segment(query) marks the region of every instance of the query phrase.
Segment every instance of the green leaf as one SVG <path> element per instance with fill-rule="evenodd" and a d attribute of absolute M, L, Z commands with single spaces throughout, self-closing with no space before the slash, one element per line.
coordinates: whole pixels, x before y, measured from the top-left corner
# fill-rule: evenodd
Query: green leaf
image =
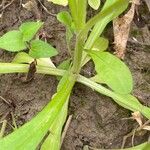
<path fill-rule="evenodd" d="M 70 42 L 73 36 L 73 32 L 75 31 L 73 25 L 72 18 L 69 12 L 65 11 L 63 11 L 57 14 L 57 20 L 64 24 L 66 27 L 66 37 L 67 47 L 69 51 L 69 52 L 71 55 Z"/>
<path fill-rule="evenodd" d="M 17 54 L 14 58 L 12 62 L 13 63 L 30 63 L 34 61 L 34 59 L 28 55 L 28 54 L 24 52 L 19 52 L 21 53 L 17 53 Z"/>
<path fill-rule="evenodd" d="M 96 40 L 101 34 L 108 23 L 114 19 L 119 15 L 127 8 L 129 1 L 130 0 L 106 0 L 106 1 L 101 12 L 100 11 L 101 17 L 99 17 L 99 21 L 97 22 L 92 30 L 92 31 L 89 36 L 85 45 L 86 49 L 91 49 L 91 48 L 93 44 Z"/>
<path fill-rule="evenodd" d="M 129 148 L 125 148 L 124 150 L 149 150 L 150 148 L 150 143 L 148 142 L 144 142 L 146 143 L 143 143 L 139 145 Z"/>
<path fill-rule="evenodd" d="M 97 70 L 98 75 L 102 81 L 103 81 L 113 90 L 118 93 L 125 94 L 131 93 L 133 86 L 132 76 L 130 71 L 126 65 L 118 58 L 111 54 L 107 52 L 89 51 L 89 53 L 91 56 L 95 64 L 96 72 Z"/>
<path fill-rule="evenodd" d="M 109 42 L 108 39 L 100 37 L 94 42 L 94 43 L 92 47 L 92 50 L 103 51 L 105 51 L 108 47 Z"/>
<path fill-rule="evenodd" d="M 1 139 L 0 140 L 0 148 L 3 150 L 35 150 L 40 142 L 43 138 L 47 132 L 50 126 L 54 123 L 56 116 L 58 116 L 62 109 L 68 99 L 68 97 L 70 94 L 73 86 L 75 82 L 75 80 L 73 76 L 69 74 L 68 78 L 65 84 L 63 84 L 63 88 L 60 88 L 62 89 L 58 91 L 46 107 L 35 117 L 30 121 L 12 133 L 5 137 Z"/>
<path fill-rule="evenodd" d="M 66 60 L 65 59 L 62 63 L 61 62 L 57 68 L 59 69 L 68 70 L 68 69 L 70 65 L 71 59 L 70 58 Z"/>
<path fill-rule="evenodd" d="M 43 41 L 39 40 L 35 40 L 31 42 L 31 48 L 29 52 L 29 55 L 34 58 L 45 58 L 54 56 L 58 54 L 57 50 L 54 48 L 49 44 Z"/>
<path fill-rule="evenodd" d="M 68 100 L 67 100 L 61 111 L 57 117 L 56 118 L 54 122 L 50 128 L 49 131 L 50 133 L 44 142 L 41 147 L 41 150 L 49 150 L 50 147 L 50 150 L 60 150 L 61 143 L 61 139 L 62 129 L 67 117 L 68 107 Z"/>
<path fill-rule="evenodd" d="M 69 0 L 68 3 L 69 1 L 69 6 L 71 13 L 73 21 L 75 25 L 75 29 L 77 32 L 82 29 L 83 29 L 84 25 L 85 27 L 86 19 L 86 14 L 87 10 L 86 12 L 87 4 L 87 0 Z"/>
<path fill-rule="evenodd" d="M 100 6 L 101 0 L 88 0 L 88 4 L 94 9 L 97 10 Z"/>
<path fill-rule="evenodd" d="M 17 63 L 22 64 L 26 63 L 24 64 L 28 63 L 29 64 L 34 61 L 34 58 L 33 58 L 28 54 L 24 52 L 19 52 L 21 53 L 17 53 L 17 54 L 14 58 L 12 62 L 13 63 Z M 50 58 L 38 58 L 40 59 L 36 59 L 38 67 L 39 66 L 43 66 L 47 67 L 56 68 L 54 64 L 53 63 Z"/>
<path fill-rule="evenodd" d="M 48 0 L 49 2 L 53 2 L 55 4 L 66 6 L 68 5 L 68 0 Z"/>
<path fill-rule="evenodd" d="M 24 42 L 23 41 L 23 37 L 21 32 L 19 31 L 14 30 L 9 32 L 8 32 L 1 37 L 0 38 L 0 48 L 4 49 L 8 51 L 15 52 L 20 51 L 27 48 L 26 47 L 26 46 Z"/>
<path fill-rule="evenodd" d="M 30 41 L 36 34 L 43 24 L 44 23 L 39 21 L 37 22 L 27 22 L 22 24 L 19 28 L 20 32 L 21 31 L 23 35 L 23 40 L 26 41 Z"/>
<path fill-rule="evenodd" d="M 79 82 L 89 87 L 90 87 L 94 90 L 100 93 L 101 94 L 105 95 L 112 98 L 114 101 L 123 107 L 130 110 L 134 112 L 137 111 L 138 111 L 144 116 L 149 119 L 150 119 L 150 108 L 143 105 L 133 96 L 129 94 L 120 94 L 112 91 L 108 89 L 100 84 L 98 84 L 89 79 L 86 78 L 80 75 L 78 79 L 78 83 Z"/>
<path fill-rule="evenodd" d="M 72 18 L 69 12 L 65 11 L 63 11 L 57 14 L 57 20 L 64 24 L 65 25 L 71 27 L 72 23 Z"/>

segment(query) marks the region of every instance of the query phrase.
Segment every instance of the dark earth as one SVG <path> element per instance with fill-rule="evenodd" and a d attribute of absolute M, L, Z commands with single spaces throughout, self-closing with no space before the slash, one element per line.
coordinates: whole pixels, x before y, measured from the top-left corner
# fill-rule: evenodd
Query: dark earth
<path fill-rule="evenodd" d="M 120 148 L 123 140 L 123 137 L 129 133 L 139 125 L 136 121 L 129 119 L 124 119 L 131 117 L 131 112 L 119 106 L 111 99 L 96 92 L 91 89 L 80 84 L 76 84 L 71 95 L 69 107 L 69 114 L 73 116 L 62 146 L 62 150 L 82 150 L 87 145 L 95 148 L 104 149 L 113 149 Z M 8 122 L 5 134 L 6 135 L 13 131 L 12 126 L 11 128 L 13 117 L 18 127 L 19 127 L 34 117 L 49 101 L 52 95 L 55 93 L 58 82 L 55 77 L 46 75 L 35 75 L 34 80 L 27 83 L 22 82 L 21 77 L 24 75 L 12 74 L 7 75 L 0 75 L 0 121 L 6 119 Z M 68 57 L 65 39 L 65 28 L 56 19 L 55 14 L 66 8 L 54 5 L 44 0 L 40 0 L 52 14 L 46 12 L 37 0 L 37 9 L 35 5 L 31 12 L 21 6 L 29 0 L 14 0 L 10 6 L 3 10 L 0 7 L 0 12 L 2 14 L 0 25 L 0 35 L 2 35 L 8 31 L 13 29 L 17 29 L 19 25 L 23 22 L 37 20 L 41 20 L 45 22 L 44 27 L 41 31 L 41 34 L 45 33 L 48 42 L 49 42 L 59 50 L 59 55 L 52 60 L 57 65 Z M 133 21 L 131 32 L 128 43 L 125 58 L 125 62 L 131 70 L 134 80 L 134 89 L 133 93 L 139 100 L 144 105 L 150 106 L 150 30 L 150 14 L 146 5 L 143 1 L 139 11 L 144 22 L 144 25 L 139 28 Z M 136 134 L 134 140 L 134 145 L 137 145 L 148 140 L 149 136 L 148 132 L 142 131 Z M 9 62 L 14 58 L 14 54 L 0 50 L 0 62 Z M 111 41 L 113 41 L 112 36 L 112 28 L 110 24 L 106 30 L 105 36 Z M 86 66 L 82 72 L 87 75 L 94 69 Z M 126 142 L 125 147 L 131 147 L 131 136 Z M 134 42 L 133 37 L 138 38 L 139 43 Z M 1 97 L 7 100 L 8 104 L 3 101 Z M 112 45 L 111 43 L 110 46 L 111 52 L 113 52 Z M 10 0 L 6 0 L 6 4 L 10 3 Z M 92 13 L 91 9 L 88 13 Z"/>

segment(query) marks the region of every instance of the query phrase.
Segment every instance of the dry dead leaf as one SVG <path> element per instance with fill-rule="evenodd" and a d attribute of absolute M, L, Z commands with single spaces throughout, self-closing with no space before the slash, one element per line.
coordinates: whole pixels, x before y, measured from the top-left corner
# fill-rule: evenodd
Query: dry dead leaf
<path fill-rule="evenodd" d="M 138 111 L 133 113 L 132 114 L 132 118 L 136 120 L 141 128 L 142 124 L 143 125 L 142 121 L 142 117 L 140 112 Z"/>
<path fill-rule="evenodd" d="M 150 126 L 144 126 L 143 129 L 150 131 Z"/>
<path fill-rule="evenodd" d="M 125 52 L 126 47 L 129 34 L 131 22 L 132 22 L 135 12 L 135 7 L 140 4 L 140 0 L 132 0 L 132 4 L 130 9 L 123 17 L 115 19 L 113 22 L 114 38 L 114 48 L 116 52 L 115 51 L 116 56 L 122 59 L 124 58 Z"/>

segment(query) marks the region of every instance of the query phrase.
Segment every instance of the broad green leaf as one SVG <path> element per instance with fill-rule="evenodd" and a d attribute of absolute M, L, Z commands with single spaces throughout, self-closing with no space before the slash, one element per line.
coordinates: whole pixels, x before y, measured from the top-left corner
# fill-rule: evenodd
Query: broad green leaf
<path fill-rule="evenodd" d="M 43 23 L 44 22 L 37 21 L 39 22 L 27 22 L 22 24 L 19 28 L 20 32 L 21 31 L 23 35 L 23 40 L 26 41 L 30 41 L 36 34 L 41 27 L 42 27 Z"/>
<path fill-rule="evenodd" d="M 28 54 L 24 52 L 19 52 L 21 53 L 17 53 L 17 54 L 14 58 L 12 62 L 13 63 L 17 63 L 21 64 L 24 63 L 22 64 L 26 63 L 24 64 L 28 63 L 29 64 L 34 61 L 34 58 L 33 58 Z M 36 59 L 38 67 L 39 66 L 49 67 L 56 68 L 54 64 L 53 63 L 50 58 L 38 58 L 40 59 Z"/>
<path fill-rule="evenodd" d="M 88 4 L 94 9 L 97 10 L 100 6 L 101 0 L 88 0 Z"/>
<path fill-rule="evenodd" d="M 97 39 L 94 43 L 92 47 L 92 50 L 103 51 L 105 51 L 108 47 L 109 42 L 108 39 L 101 37 Z"/>
<path fill-rule="evenodd" d="M 66 6 L 68 5 L 68 0 L 48 0 L 49 2 L 53 2 L 55 4 Z"/>
<path fill-rule="evenodd" d="M 19 52 L 21 53 L 17 53 L 17 54 L 12 61 L 12 63 L 30 63 L 34 61 L 34 59 L 33 58 L 29 56 L 30 55 L 24 52 Z"/>
<path fill-rule="evenodd" d="M 65 11 L 63 11 L 57 14 L 57 20 L 64 24 L 65 25 L 71 27 L 72 23 L 72 18 L 69 12 Z"/>
<path fill-rule="evenodd" d="M 31 48 L 29 52 L 29 55 L 34 58 L 46 58 L 54 56 L 58 54 L 57 50 L 54 48 L 49 44 L 43 41 L 39 40 L 35 40 L 31 42 Z"/>
<path fill-rule="evenodd" d="M 133 87 L 133 84 L 132 77 L 131 73 L 126 65 L 118 58 L 111 54 L 107 52 L 89 51 L 89 53 L 93 60 L 95 64 L 96 72 L 97 70 L 98 75 L 102 81 L 103 81 L 113 90 L 118 93 L 127 94 L 131 92 Z"/>
<path fill-rule="evenodd" d="M 97 22 L 92 30 L 92 33 L 91 31 L 90 35 L 87 40 L 84 47 L 86 49 L 91 49 L 94 43 L 97 39 L 101 35 L 107 24 L 121 14 L 127 7 L 129 3 L 129 0 L 106 0 L 106 1 L 101 12 L 100 13 L 99 21 Z M 82 59 L 82 66 L 84 66 L 86 57 L 87 57 L 87 53 L 84 53 Z"/>
<path fill-rule="evenodd" d="M 50 126 L 54 123 L 56 116 L 58 116 L 60 113 L 64 105 L 68 99 L 68 97 L 70 94 L 73 86 L 75 82 L 75 78 L 71 75 L 69 73 L 68 79 L 67 79 L 65 84 L 63 84 L 63 88 L 60 89 L 55 95 L 46 107 L 35 117 L 30 121 L 21 127 L 17 130 L 0 140 L 0 149 L 5 150 L 35 150 L 36 148 L 47 132 Z"/>
<path fill-rule="evenodd" d="M 4 49 L 8 51 L 15 52 L 20 51 L 26 49 L 26 46 L 24 42 L 23 41 L 23 36 L 21 32 L 19 31 L 14 30 L 9 32 L 8 32 L 1 37 L 0 38 L 0 48 Z"/>

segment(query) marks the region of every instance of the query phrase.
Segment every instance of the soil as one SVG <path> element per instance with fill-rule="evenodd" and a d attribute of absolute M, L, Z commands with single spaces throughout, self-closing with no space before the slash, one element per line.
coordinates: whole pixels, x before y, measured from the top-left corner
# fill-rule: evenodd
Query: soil
<path fill-rule="evenodd" d="M 110 149 L 120 148 L 123 140 L 123 137 L 132 131 L 138 125 L 135 121 L 128 119 L 122 119 L 131 117 L 131 112 L 119 106 L 111 99 L 96 92 L 91 89 L 80 84 L 76 84 L 74 88 L 70 99 L 69 114 L 73 115 L 72 119 L 62 146 L 62 150 L 82 150 L 87 145 L 95 148 Z M 8 104 L 0 98 L 0 119 L 6 119 L 8 123 L 5 135 L 12 132 L 11 123 L 12 125 L 12 118 L 14 118 L 18 127 L 30 120 L 48 103 L 51 97 L 55 92 L 58 81 L 54 76 L 38 75 L 36 73 L 34 80 L 28 83 L 23 83 L 18 74 L 8 74 L 6 75 L 0 75 L 0 96 L 7 100 Z M 11 5 L 4 10 L 0 25 L 0 35 L 2 35 L 8 31 L 13 29 L 17 29 L 22 22 L 40 19 L 45 22 L 44 27 L 41 33 L 46 33 L 48 42 L 49 42 L 59 50 L 59 55 L 52 60 L 57 65 L 68 57 L 68 55 L 65 44 L 65 28 L 58 22 L 54 16 L 49 14 L 44 10 L 38 2 L 38 9 L 34 9 L 31 11 L 21 7 L 20 3 L 26 4 L 27 0 L 19 1 L 15 0 Z M 145 105 L 150 106 L 150 60 L 150 50 L 149 52 L 150 44 L 150 36 L 149 32 L 150 22 L 147 21 L 143 28 L 138 28 L 133 22 L 133 25 L 126 52 L 125 61 L 131 70 L 134 80 L 134 89 L 133 94 Z M 61 10 L 65 9 L 65 8 L 48 3 L 46 0 L 42 0 L 43 3 L 51 13 L 56 14 Z M 146 132 L 141 132 L 140 134 L 136 134 L 134 140 L 135 145 L 139 144 L 148 140 L 149 134 Z M 0 50 L 0 61 L 10 62 L 13 58 L 14 54 Z M 149 12 L 143 2 L 141 7 L 147 10 L 142 13 L 142 16 L 146 21 L 149 16 Z M 125 147 L 131 146 L 131 137 L 126 141 Z M 142 43 L 136 43 L 132 41 L 133 33 L 135 38 L 136 38 Z M 85 68 L 85 73 L 86 73 L 92 70 L 91 68 Z M 112 31 L 106 35 L 111 37 Z"/>

